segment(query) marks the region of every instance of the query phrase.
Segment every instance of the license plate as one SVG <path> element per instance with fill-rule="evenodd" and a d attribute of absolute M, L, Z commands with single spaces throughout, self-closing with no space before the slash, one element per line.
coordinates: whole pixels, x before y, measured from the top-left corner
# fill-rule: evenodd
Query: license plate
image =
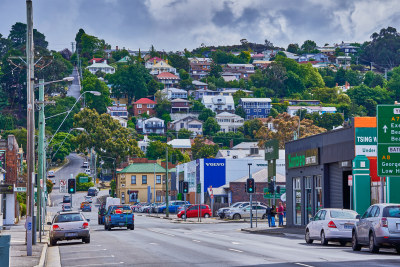
<path fill-rule="evenodd" d="M 124 223 L 119 223 L 120 226 L 124 226 L 126 224 Z"/>
<path fill-rule="evenodd" d="M 353 224 L 344 224 L 344 229 L 352 229 L 353 228 Z"/>
<path fill-rule="evenodd" d="M 73 237 L 77 236 L 77 233 L 65 233 L 65 237 Z"/>

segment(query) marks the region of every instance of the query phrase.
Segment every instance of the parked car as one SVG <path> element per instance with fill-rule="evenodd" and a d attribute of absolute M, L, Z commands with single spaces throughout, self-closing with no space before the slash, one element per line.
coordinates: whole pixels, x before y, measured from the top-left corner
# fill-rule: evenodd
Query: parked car
<path fill-rule="evenodd" d="M 48 177 L 50 178 L 55 176 L 55 172 L 53 171 L 48 171 Z"/>
<path fill-rule="evenodd" d="M 352 249 L 355 251 L 359 251 L 364 246 L 368 246 L 370 253 L 378 253 L 381 247 L 389 248 L 394 247 L 400 255 L 400 204 L 383 203 L 385 204 L 377 204 L 370 206 L 362 216 L 357 216 L 358 220 L 352 230 Z"/>
<path fill-rule="evenodd" d="M 88 190 L 88 194 L 86 195 L 91 196 L 97 196 L 97 195 L 99 191 L 96 187 L 90 187 Z"/>
<path fill-rule="evenodd" d="M 49 237 L 50 239 L 50 245 L 55 246 L 57 243 L 57 241 L 64 240 L 81 239 L 85 243 L 90 243 L 90 233 L 89 222 L 90 220 L 85 218 L 80 212 L 61 212 L 56 214 L 52 222 L 48 222 L 48 225 L 51 225 Z"/>
<path fill-rule="evenodd" d="M 186 215 L 185 214 L 185 210 L 180 210 L 182 211 L 178 212 L 177 217 L 180 218 L 184 219 L 185 217 L 186 216 L 188 218 L 194 217 L 198 217 L 199 215 L 199 205 L 197 204 L 193 205 L 191 205 L 187 206 L 186 213 Z M 201 217 L 207 218 L 211 216 L 212 212 L 209 206 L 207 205 L 201 204 L 200 207 L 200 213 Z"/>
<path fill-rule="evenodd" d="M 358 213 L 352 210 L 344 209 L 320 209 L 313 218 L 310 219 L 310 223 L 306 226 L 305 231 L 305 240 L 307 244 L 311 244 L 315 240 L 320 240 L 321 245 L 327 245 L 329 241 L 333 241 L 340 242 L 341 245 L 345 245 L 346 243 L 351 241 L 351 236 L 352 230 L 357 220 L 356 217 Z"/>
<path fill-rule="evenodd" d="M 225 207 L 218 209 L 217 214 L 221 219 L 225 218 L 225 212 L 232 208 L 236 208 L 240 206 L 243 207 L 246 205 L 249 205 L 249 202 L 235 202 L 237 203 L 233 203 L 231 206 Z"/>
<path fill-rule="evenodd" d="M 81 210 L 84 212 L 87 211 L 87 212 L 91 212 L 92 210 L 91 204 L 89 203 L 85 203 L 82 208 Z"/>
<path fill-rule="evenodd" d="M 90 203 L 94 202 L 93 201 L 92 197 L 87 195 L 86 197 L 85 195 L 85 201 Z"/>
<path fill-rule="evenodd" d="M 112 228 L 117 227 L 127 227 L 127 229 L 134 230 L 134 215 L 129 205 L 113 205 L 108 208 L 107 214 L 106 212 L 105 217 L 104 229 L 110 231 Z"/>
<path fill-rule="evenodd" d="M 228 210 L 225 214 L 227 219 L 234 219 L 236 220 L 244 218 L 250 218 L 250 204 L 246 206 L 241 208 L 233 208 Z M 266 210 L 268 207 L 263 205 L 259 205 L 255 204 L 257 205 L 252 206 L 252 210 L 253 218 L 257 217 L 258 218 L 265 219 L 266 217 Z"/>
<path fill-rule="evenodd" d="M 85 161 L 84 163 L 83 161 L 83 166 L 81 167 L 85 168 L 88 168 L 89 165 L 87 161 Z"/>
<path fill-rule="evenodd" d="M 71 203 L 71 199 L 70 195 L 64 195 L 63 198 L 63 203 Z"/>
<path fill-rule="evenodd" d="M 169 212 L 172 213 L 177 213 L 179 207 L 185 204 L 185 201 L 170 201 L 169 204 Z M 158 206 L 156 210 L 157 213 L 166 213 L 166 204 L 160 206 Z M 186 201 L 186 204 L 187 206 L 190 205 L 190 202 Z"/>

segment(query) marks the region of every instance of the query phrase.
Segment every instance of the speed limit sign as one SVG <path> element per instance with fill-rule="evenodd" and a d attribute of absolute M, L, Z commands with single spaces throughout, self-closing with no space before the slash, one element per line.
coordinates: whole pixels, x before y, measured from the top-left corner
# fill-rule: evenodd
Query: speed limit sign
<path fill-rule="evenodd" d="M 59 184 L 60 182 L 60 193 L 66 193 L 67 189 L 66 191 L 66 180 L 60 180 Z"/>

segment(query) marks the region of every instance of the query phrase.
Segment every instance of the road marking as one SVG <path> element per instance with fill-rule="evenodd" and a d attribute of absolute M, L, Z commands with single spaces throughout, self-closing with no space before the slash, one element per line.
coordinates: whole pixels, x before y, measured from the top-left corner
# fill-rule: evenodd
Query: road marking
<path fill-rule="evenodd" d="M 148 244 L 155 245 L 159 245 L 156 243 L 150 243 Z"/>
<path fill-rule="evenodd" d="M 230 251 L 234 251 L 237 252 L 242 253 L 243 251 L 235 249 L 229 248 Z"/>
<path fill-rule="evenodd" d="M 174 235 L 169 233 L 161 232 L 150 229 L 147 230 L 157 233 L 162 234 L 169 236 L 176 236 Z"/>
<path fill-rule="evenodd" d="M 232 244 L 233 244 L 237 245 L 241 243 L 237 242 L 232 242 Z"/>
<path fill-rule="evenodd" d="M 314 267 L 314 266 L 301 263 L 296 263 L 294 264 L 306 267 Z"/>
<path fill-rule="evenodd" d="M 65 261 L 80 260 L 89 259 L 93 259 L 93 257 L 88 257 L 74 258 L 70 258 L 64 259 L 66 258 L 61 257 L 61 261 Z M 96 256 L 96 259 L 101 258 L 114 258 L 114 255 L 110 255 L 112 256 Z M 83 251 L 81 252 L 86 252 L 84 251 Z"/>
<path fill-rule="evenodd" d="M 93 264 L 77 265 L 62 265 L 67 267 L 69 266 L 74 267 L 79 267 L 94 266 L 103 266 L 106 264 L 102 263 L 97 263 L 99 264 Z M 118 263 L 107 263 L 107 266 L 112 265 L 117 265 L 124 264 L 124 262 L 120 262 Z"/>
<path fill-rule="evenodd" d="M 197 240 L 193 240 L 191 241 L 200 243 L 202 241 Z"/>
<path fill-rule="evenodd" d="M 108 249 L 102 249 L 98 250 L 87 250 L 81 251 L 83 250 L 79 251 L 65 251 L 62 253 L 77 253 L 86 252 L 84 253 L 89 252 L 98 252 L 105 251 Z"/>

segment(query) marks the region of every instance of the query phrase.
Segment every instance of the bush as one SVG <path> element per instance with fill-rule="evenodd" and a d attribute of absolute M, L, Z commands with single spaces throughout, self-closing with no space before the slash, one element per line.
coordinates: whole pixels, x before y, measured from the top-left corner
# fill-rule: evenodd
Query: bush
<path fill-rule="evenodd" d="M 26 205 L 25 203 L 24 203 L 20 203 L 20 216 L 22 217 L 26 215 L 26 210 L 27 212 Z"/>
<path fill-rule="evenodd" d="M 47 189 L 47 193 L 50 194 L 52 191 L 54 185 L 53 184 L 51 180 L 49 179 L 47 179 L 46 184 Z"/>
<path fill-rule="evenodd" d="M 94 187 L 94 183 L 92 182 L 88 182 L 86 183 L 77 183 L 76 186 L 76 191 L 87 191 L 90 187 Z"/>

